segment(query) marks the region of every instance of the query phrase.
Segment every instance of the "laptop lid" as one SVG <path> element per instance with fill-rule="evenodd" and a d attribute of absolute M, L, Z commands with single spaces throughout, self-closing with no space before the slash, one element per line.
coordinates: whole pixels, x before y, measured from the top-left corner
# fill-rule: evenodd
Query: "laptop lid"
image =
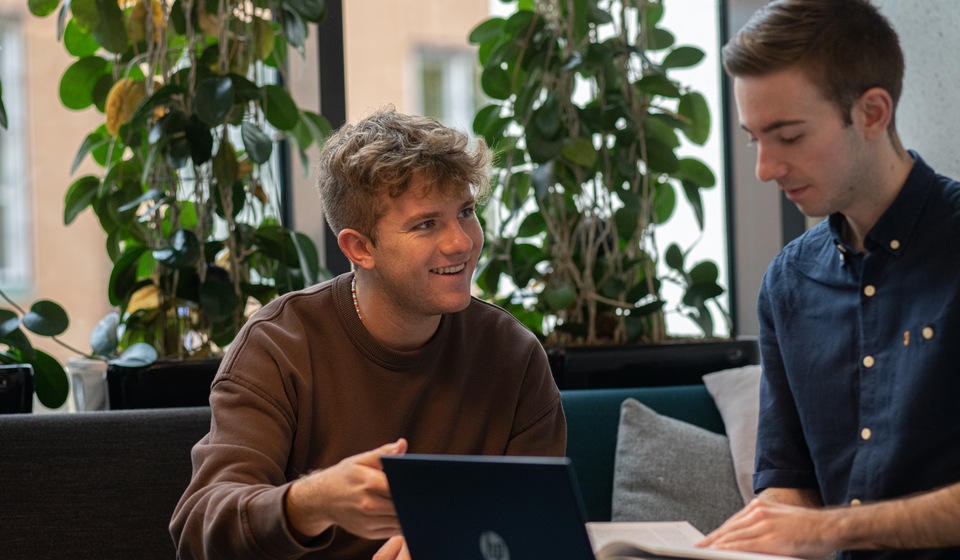
<path fill-rule="evenodd" d="M 543 559 L 593 560 L 594 556 L 586 530 L 584 509 L 569 458 L 433 455 L 406 455 L 381 457 L 401 526 L 412 556 L 417 560 L 529 560 Z"/>

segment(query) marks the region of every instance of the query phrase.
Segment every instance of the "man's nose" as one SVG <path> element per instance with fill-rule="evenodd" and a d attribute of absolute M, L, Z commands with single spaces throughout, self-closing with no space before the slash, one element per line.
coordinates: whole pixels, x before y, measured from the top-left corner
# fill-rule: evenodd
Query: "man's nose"
<path fill-rule="evenodd" d="M 449 254 L 468 252 L 473 248 L 473 241 L 459 221 L 457 221 L 448 227 L 444 238 L 444 242 L 441 248 L 444 253 Z"/>
<path fill-rule="evenodd" d="M 782 177 L 786 174 L 787 166 L 779 157 L 775 151 L 768 146 L 758 143 L 757 152 L 756 176 L 761 182 L 773 181 Z"/>

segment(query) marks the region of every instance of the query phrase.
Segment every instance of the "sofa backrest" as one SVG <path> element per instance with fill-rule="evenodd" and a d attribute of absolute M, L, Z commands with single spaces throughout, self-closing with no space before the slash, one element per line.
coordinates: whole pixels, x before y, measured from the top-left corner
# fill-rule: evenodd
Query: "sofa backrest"
<path fill-rule="evenodd" d="M 11 560 L 102 559 L 172 560 L 176 551 L 167 527 L 174 508 L 191 478 L 190 448 L 210 429 L 209 407 L 175 409 L 92 412 L 65 414 L 0 415 L 0 557 Z"/>
<path fill-rule="evenodd" d="M 210 429 L 210 408 L 199 407 L 54 414 L 0 415 L 0 557 L 11 560 L 121 560 L 172 560 L 176 552 L 167 529 L 170 517 L 191 476 L 190 448 Z M 572 390 L 561 391 L 568 427 L 567 455 L 572 458 L 589 520 L 610 520 L 614 462 L 621 401 L 632 396 L 659 412 L 723 434 L 723 422 L 703 384 L 690 386 Z"/>
<path fill-rule="evenodd" d="M 634 398 L 662 414 L 676 418 L 718 433 L 725 433 L 722 418 L 705 386 L 701 384 L 684 386 L 571 390 L 560 391 L 568 428 L 567 456 L 571 457 L 589 521 L 610 521 L 614 473 L 614 464 L 621 403 L 628 398 Z"/>

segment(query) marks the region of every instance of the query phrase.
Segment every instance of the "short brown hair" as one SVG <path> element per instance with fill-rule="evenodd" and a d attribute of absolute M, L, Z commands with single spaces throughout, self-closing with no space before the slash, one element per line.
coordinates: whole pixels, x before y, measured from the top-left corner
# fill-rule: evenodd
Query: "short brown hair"
<path fill-rule="evenodd" d="M 326 141 L 320 155 L 318 186 L 325 216 L 333 232 L 337 234 L 345 228 L 355 229 L 375 241 L 375 227 L 386 210 L 384 194 L 392 198 L 400 196 L 409 188 L 414 177 L 422 177 L 430 187 L 443 195 L 456 195 L 466 185 L 479 200 L 489 193 L 490 152 L 482 138 L 472 141 L 463 133 L 443 125 L 434 118 L 402 114 L 388 108 L 373 114 L 356 123 L 343 125 Z"/>
<path fill-rule="evenodd" d="M 777 0 L 758 10 L 742 29 L 722 48 L 723 67 L 732 76 L 757 77 L 792 68 L 799 68 L 813 83 L 818 85 L 827 99 L 836 103 L 846 122 L 850 124 L 852 104 L 866 91 L 874 87 L 884 88 L 892 97 L 894 113 L 901 94 L 904 69 L 904 59 L 897 35 L 887 19 L 867 0 Z M 895 135 L 894 118 L 887 129 Z"/>

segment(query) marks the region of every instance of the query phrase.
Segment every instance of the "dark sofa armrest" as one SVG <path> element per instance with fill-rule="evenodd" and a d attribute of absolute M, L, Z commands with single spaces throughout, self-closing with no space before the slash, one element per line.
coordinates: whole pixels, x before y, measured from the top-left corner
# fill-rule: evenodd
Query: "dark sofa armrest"
<path fill-rule="evenodd" d="M 634 398 L 660 413 L 691 423 L 718 433 L 724 433 L 724 424 L 711 396 L 703 385 L 685 386 L 571 390 L 560 391 L 568 427 L 567 456 L 572 459 L 579 486 L 584 499 L 588 521 L 610 521 L 614 463 L 621 402 L 627 398 Z"/>

